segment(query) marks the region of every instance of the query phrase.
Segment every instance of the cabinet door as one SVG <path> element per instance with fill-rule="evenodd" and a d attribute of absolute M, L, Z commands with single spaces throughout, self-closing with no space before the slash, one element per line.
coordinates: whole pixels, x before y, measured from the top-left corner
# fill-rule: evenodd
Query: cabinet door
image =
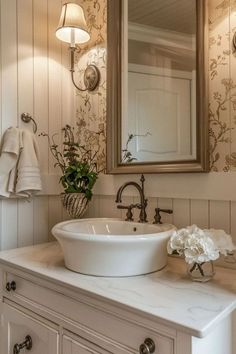
<path fill-rule="evenodd" d="M 64 335 L 63 338 L 63 354 L 108 354 L 108 352 L 104 349 L 103 351 L 103 349 L 84 339 L 77 336 L 75 340 L 73 337 L 73 339 L 69 337 Z"/>
<path fill-rule="evenodd" d="M 14 344 L 23 344 L 28 335 L 32 340 L 32 347 L 29 351 L 23 348 L 19 351 L 20 353 L 41 354 L 58 354 L 59 352 L 58 345 L 59 341 L 59 337 L 58 332 L 49 326 L 39 321 L 8 305 L 4 304 L 2 306 L 2 316 L 0 337 L 1 349 L 0 354 L 14 354 Z"/>

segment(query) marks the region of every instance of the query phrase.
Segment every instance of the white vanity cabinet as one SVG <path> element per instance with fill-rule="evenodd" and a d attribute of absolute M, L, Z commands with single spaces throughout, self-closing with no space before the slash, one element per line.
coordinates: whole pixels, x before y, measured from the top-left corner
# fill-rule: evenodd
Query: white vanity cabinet
<path fill-rule="evenodd" d="M 121 354 L 136 353 L 153 354 L 236 354 L 233 344 L 233 312 L 236 307 L 236 294 L 233 281 L 234 273 L 223 273 L 223 281 L 210 285 L 193 284 L 176 270 L 180 266 L 173 260 L 173 266 L 169 265 L 164 271 L 147 276 L 118 279 L 90 277 L 74 273 L 64 268 L 63 260 L 60 248 L 56 245 L 51 245 L 30 247 L 22 250 L 7 251 L 0 254 L 0 283 L 1 287 L 0 310 L 1 319 L 0 334 L 0 354 L 104 354 L 108 353 Z M 15 344 L 21 345 L 27 340 L 28 336 L 32 339 L 32 348 L 24 348 L 14 353 Z M 155 350 L 148 350 L 154 346 Z"/>

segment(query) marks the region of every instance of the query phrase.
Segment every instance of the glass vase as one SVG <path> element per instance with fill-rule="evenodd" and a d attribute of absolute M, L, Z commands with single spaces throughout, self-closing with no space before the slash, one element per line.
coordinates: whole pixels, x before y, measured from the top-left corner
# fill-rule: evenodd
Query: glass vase
<path fill-rule="evenodd" d="M 201 282 L 206 282 L 210 280 L 214 277 L 215 272 L 214 269 L 214 265 L 212 261 L 208 261 L 210 262 L 196 263 L 188 264 L 187 267 L 187 272 L 190 277 L 192 281 Z"/>

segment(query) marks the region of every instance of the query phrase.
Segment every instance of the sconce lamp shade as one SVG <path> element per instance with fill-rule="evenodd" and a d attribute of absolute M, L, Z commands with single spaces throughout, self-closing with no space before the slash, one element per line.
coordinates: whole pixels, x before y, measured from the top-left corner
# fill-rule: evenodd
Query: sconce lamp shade
<path fill-rule="evenodd" d="M 61 15 L 56 33 L 57 38 L 65 42 L 70 43 L 73 47 L 76 43 L 81 44 L 87 42 L 90 38 L 88 31 L 83 9 L 80 5 L 73 3 L 68 2 L 64 4 L 62 8 Z"/>

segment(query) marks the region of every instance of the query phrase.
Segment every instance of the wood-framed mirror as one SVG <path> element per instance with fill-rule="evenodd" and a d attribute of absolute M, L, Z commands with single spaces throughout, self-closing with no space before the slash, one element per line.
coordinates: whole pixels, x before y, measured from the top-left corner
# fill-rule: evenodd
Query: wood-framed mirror
<path fill-rule="evenodd" d="M 133 173 L 208 172 L 208 154 L 208 37 L 207 0 L 108 0 L 108 54 L 107 77 L 107 173 L 112 174 Z"/>

